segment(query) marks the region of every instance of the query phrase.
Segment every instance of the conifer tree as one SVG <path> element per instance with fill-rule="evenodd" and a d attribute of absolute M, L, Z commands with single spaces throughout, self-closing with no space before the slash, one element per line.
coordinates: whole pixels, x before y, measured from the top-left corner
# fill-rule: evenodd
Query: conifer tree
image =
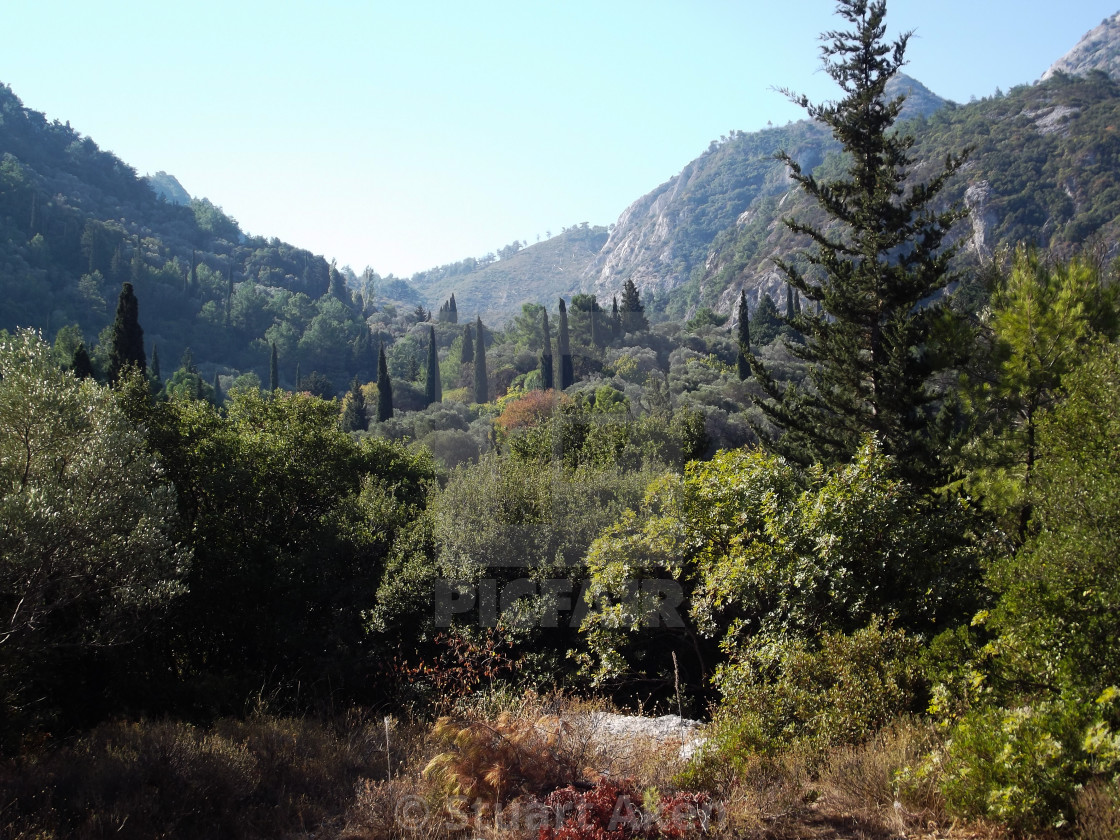
<path fill-rule="evenodd" d="M 270 383 L 269 388 L 271 392 L 275 392 L 280 388 L 278 367 L 278 352 L 275 342 L 271 342 L 270 373 Z"/>
<path fill-rule="evenodd" d="M 115 319 L 112 326 L 109 353 L 109 367 L 108 374 L 110 383 L 116 384 L 124 368 L 130 365 L 137 367 L 142 373 L 146 373 L 146 356 L 143 345 L 143 332 L 138 319 L 138 302 L 131 283 L 125 282 L 122 286 L 118 301 Z"/>
<path fill-rule="evenodd" d="M 750 375 L 750 364 L 749 360 L 750 348 L 750 328 L 748 307 L 745 290 L 741 290 L 738 308 L 738 342 L 737 367 L 739 379 L 744 382 Z"/>
<path fill-rule="evenodd" d="M 886 4 L 881 0 L 838 0 L 837 13 L 853 28 L 825 33 L 821 50 L 827 72 L 846 94 L 842 100 L 814 106 L 804 95 L 789 94 L 812 117 L 829 127 L 846 152 L 847 170 L 838 180 L 826 184 L 807 174 L 789 154 L 781 155 L 792 177 L 831 219 L 820 227 L 786 218 L 788 228 L 811 239 L 815 247 L 803 255 L 814 271 L 810 279 L 792 261 L 776 261 L 787 282 L 805 298 L 823 303 L 823 315 L 799 320 L 806 340 L 792 351 L 809 364 L 810 388 L 782 388 L 769 375 L 762 363 L 752 356 L 752 368 L 770 398 L 761 404 L 768 419 L 786 433 L 778 439 L 761 433 L 764 444 L 800 463 L 845 461 L 855 454 L 865 433 L 876 433 L 883 447 L 919 486 L 937 482 L 931 380 L 950 358 L 937 343 L 938 324 L 950 316 L 946 304 L 922 305 L 954 279 L 948 267 L 953 248 L 942 247 L 949 230 L 964 215 L 959 206 L 938 210 L 939 192 L 963 163 L 964 155 L 948 155 L 940 172 L 926 183 L 910 184 L 912 136 L 894 130 L 905 98 L 885 99 L 885 86 L 903 64 L 909 32 L 891 44 L 884 41 Z"/>
<path fill-rule="evenodd" d="M 383 422 L 393 417 L 393 402 L 391 381 L 388 371 L 384 343 L 379 347 L 378 368 L 378 395 L 377 416 L 378 422 Z"/>
<path fill-rule="evenodd" d="M 485 351 L 484 328 L 479 315 L 476 321 L 474 363 L 474 392 L 475 402 L 481 404 L 489 401 L 488 382 Z"/>
<path fill-rule="evenodd" d="M 622 321 L 622 329 L 626 332 L 639 332 L 649 329 L 649 323 L 644 313 L 644 307 L 640 300 L 640 295 L 635 285 L 631 279 L 627 279 L 624 285 L 620 309 Z"/>
<path fill-rule="evenodd" d="M 348 306 L 352 304 L 352 299 L 343 277 L 336 267 L 332 260 L 329 271 L 328 294 Z"/>
<path fill-rule="evenodd" d="M 350 432 L 368 430 L 368 419 L 366 415 L 366 405 L 359 381 L 356 375 L 352 381 L 350 390 L 347 396 L 345 406 L 341 420 L 342 430 Z"/>
<path fill-rule="evenodd" d="M 471 364 L 474 360 L 474 342 L 471 327 L 468 323 L 464 328 L 461 346 L 460 359 L 461 364 Z"/>
<path fill-rule="evenodd" d="M 153 350 L 150 371 L 152 377 L 157 384 L 161 384 L 162 380 L 161 375 L 159 358 L 157 345 L 153 344 Z"/>
<path fill-rule="evenodd" d="M 442 392 L 440 380 L 440 372 L 438 360 L 438 351 L 434 326 L 430 330 L 425 383 L 425 397 L 427 406 L 442 401 Z"/>
<path fill-rule="evenodd" d="M 557 348 L 560 359 L 560 390 L 565 390 L 574 383 L 574 371 L 570 347 L 569 332 L 566 305 L 562 297 L 559 301 L 559 310 L 560 322 Z"/>
<path fill-rule="evenodd" d="M 296 390 L 300 391 L 302 387 L 302 380 L 300 366 L 300 364 L 297 360 L 296 367 L 295 377 L 296 383 Z"/>
<path fill-rule="evenodd" d="M 545 391 L 554 388 L 554 359 L 552 351 L 550 330 L 547 311 L 543 311 L 542 325 L 543 339 L 540 368 L 542 387 Z"/>
<path fill-rule="evenodd" d="M 84 343 L 80 343 L 75 349 L 72 356 L 71 365 L 71 370 L 77 378 L 82 379 L 91 378 L 94 373 L 91 360 L 88 352 L 85 347 Z"/>
<path fill-rule="evenodd" d="M 611 320 L 611 328 L 612 340 L 620 339 L 622 332 L 622 324 L 621 315 L 619 307 L 617 295 L 613 297 Z"/>
<path fill-rule="evenodd" d="M 773 299 L 769 293 L 763 293 L 760 297 L 759 302 L 750 320 L 750 328 L 754 344 L 759 346 L 770 345 L 777 337 L 781 327 L 781 322 L 778 309 Z"/>
<path fill-rule="evenodd" d="M 449 322 L 453 324 L 457 324 L 457 306 L 454 294 L 452 292 L 449 302 Z"/>
<path fill-rule="evenodd" d="M 215 371 L 212 384 L 212 401 L 215 406 L 220 406 L 224 400 L 224 394 L 221 388 L 219 377 L 219 373 Z"/>

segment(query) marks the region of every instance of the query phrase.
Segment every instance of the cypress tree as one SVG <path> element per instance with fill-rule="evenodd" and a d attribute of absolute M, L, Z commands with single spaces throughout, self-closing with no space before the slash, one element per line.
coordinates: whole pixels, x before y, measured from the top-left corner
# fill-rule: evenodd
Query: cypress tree
<path fill-rule="evenodd" d="M 475 402 L 481 404 L 489 402 L 488 383 L 485 352 L 484 328 L 479 315 L 476 324 L 474 363 L 474 392 Z"/>
<path fill-rule="evenodd" d="M 153 343 L 153 351 L 150 372 L 156 383 L 161 383 L 161 375 L 158 351 L 158 346 Z"/>
<path fill-rule="evenodd" d="M 931 181 L 908 185 L 913 137 L 894 129 L 905 98 L 885 99 L 886 85 L 903 64 L 909 33 L 892 43 L 884 42 L 886 5 L 882 0 L 839 0 L 836 11 L 853 29 L 826 33 L 822 50 L 826 71 L 846 93 L 842 100 L 815 106 L 804 96 L 790 96 L 815 119 L 829 127 L 846 152 L 847 170 L 836 182 L 821 183 L 787 154 L 781 155 L 793 179 L 826 213 L 830 221 L 819 227 L 787 218 L 786 226 L 812 240 L 813 248 L 803 256 L 815 270 L 812 283 L 791 261 L 776 261 L 787 282 L 807 299 L 823 303 L 823 315 L 800 319 L 806 341 L 791 350 L 809 365 L 810 387 L 790 389 L 779 386 L 755 357 L 751 366 L 770 398 L 760 405 L 769 420 L 786 434 L 780 438 L 761 433 L 764 444 L 799 463 L 847 461 L 855 452 L 866 434 L 876 433 L 885 452 L 894 456 L 909 478 L 922 486 L 940 482 L 932 379 L 952 358 L 936 341 L 938 324 L 950 315 L 946 302 L 922 305 L 955 279 L 948 266 L 954 249 L 942 246 L 951 228 L 964 214 L 959 205 L 941 211 L 935 207 L 944 184 L 963 164 L 965 155 L 949 155 Z"/>
<path fill-rule="evenodd" d="M 462 339 L 460 359 L 461 364 L 469 364 L 474 362 L 474 340 L 472 334 L 471 325 L 465 325 Z"/>
<path fill-rule="evenodd" d="M 143 332 L 138 319 L 138 302 L 131 283 L 125 282 L 119 296 L 115 319 L 112 326 L 109 355 L 109 382 L 116 384 L 124 368 L 130 365 L 137 367 L 142 373 L 146 373 L 146 356 L 143 345 Z"/>
<path fill-rule="evenodd" d="M 366 415 L 366 407 L 364 398 L 357 375 L 355 376 L 351 384 L 341 422 L 342 429 L 349 432 L 368 430 L 368 419 Z"/>
<path fill-rule="evenodd" d="M 438 350 L 436 344 L 436 338 L 434 325 L 430 329 L 425 386 L 425 397 L 427 406 L 442 401 L 442 397 L 438 359 Z"/>
<path fill-rule="evenodd" d="M 611 328 L 612 340 L 616 340 L 621 337 L 622 331 L 622 326 L 621 315 L 619 307 L 617 295 L 613 297 L 611 320 Z"/>
<path fill-rule="evenodd" d="M 296 389 L 297 391 L 301 390 L 302 382 L 300 367 L 300 364 L 297 360 L 296 366 L 296 370 L 295 374 L 296 378 Z"/>
<path fill-rule="evenodd" d="M 271 342 L 270 373 L 270 391 L 274 392 L 278 390 L 280 386 L 279 380 L 278 363 L 278 352 L 275 342 Z"/>
<path fill-rule="evenodd" d="M 452 293 L 450 297 L 449 306 L 449 319 L 451 324 L 457 324 L 457 307 L 454 293 Z"/>
<path fill-rule="evenodd" d="M 741 290 L 738 308 L 738 342 L 737 365 L 739 380 L 744 381 L 750 376 L 750 365 L 749 361 L 750 347 L 750 331 L 748 307 L 745 290 Z"/>
<path fill-rule="evenodd" d="M 560 325 L 559 329 L 557 350 L 560 357 L 560 390 L 565 390 L 574 383 L 574 369 L 570 351 L 569 332 L 566 305 L 561 297 L 559 304 Z"/>
<path fill-rule="evenodd" d="M 75 349 L 72 356 L 71 365 L 71 369 L 75 376 L 80 379 L 87 379 L 93 376 L 93 369 L 90 357 L 83 343 L 80 343 Z"/>
<path fill-rule="evenodd" d="M 639 332 L 649 329 L 649 323 L 644 313 L 644 307 L 640 300 L 639 292 L 631 279 L 627 279 L 624 285 L 620 309 L 622 320 L 622 327 L 625 332 Z"/>
<path fill-rule="evenodd" d="M 787 283 L 786 290 L 785 318 L 788 324 L 792 324 L 795 314 L 793 291 L 793 287 Z"/>
<path fill-rule="evenodd" d="M 543 390 L 551 390 L 554 386 L 554 359 L 552 351 L 550 330 L 547 311 L 543 311 L 542 327 L 543 337 L 542 353 L 540 359 L 540 370 Z"/>
<path fill-rule="evenodd" d="M 213 395 L 212 396 L 212 401 L 216 406 L 220 406 L 224 400 L 224 395 L 221 388 L 219 377 L 219 373 L 215 371 L 212 384 Z"/>
<path fill-rule="evenodd" d="M 377 416 L 378 422 L 383 422 L 393 417 L 393 404 L 391 380 L 388 372 L 384 344 L 382 343 L 379 349 L 378 364 L 378 395 Z"/>

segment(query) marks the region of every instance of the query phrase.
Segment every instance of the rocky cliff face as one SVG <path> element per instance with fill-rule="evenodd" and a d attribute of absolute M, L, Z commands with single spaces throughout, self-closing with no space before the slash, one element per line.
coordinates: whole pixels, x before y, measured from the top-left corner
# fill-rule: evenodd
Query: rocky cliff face
<path fill-rule="evenodd" d="M 584 273 L 583 287 L 607 300 L 629 278 L 645 296 L 669 295 L 688 283 L 695 273 L 702 273 L 712 254 L 712 245 L 721 232 L 743 223 L 761 199 L 783 195 L 791 186 L 785 166 L 774 157 L 779 150 L 789 153 L 807 172 L 820 165 L 836 146 L 828 131 L 817 124 L 805 121 L 749 134 L 741 132 L 714 142 L 703 155 L 687 165 L 676 177 L 634 202 L 618 219 L 604 248 Z M 888 86 L 888 96 L 907 95 L 902 119 L 929 115 L 947 103 L 915 79 L 900 74 Z"/>
<path fill-rule="evenodd" d="M 1041 78 L 1045 80 L 1059 72 L 1075 75 L 1084 75 L 1095 70 L 1102 71 L 1114 78 L 1120 79 L 1120 11 L 1105 20 L 1098 26 L 1088 32 L 1071 51 L 1053 64 Z"/>

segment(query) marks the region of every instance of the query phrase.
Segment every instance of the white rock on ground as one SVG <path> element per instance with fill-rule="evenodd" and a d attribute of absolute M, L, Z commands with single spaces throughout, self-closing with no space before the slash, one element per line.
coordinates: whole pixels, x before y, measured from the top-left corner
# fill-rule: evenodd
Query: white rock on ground
<path fill-rule="evenodd" d="M 663 744 L 667 747 L 677 747 L 678 758 L 683 761 L 689 759 L 704 742 L 704 726 L 701 722 L 674 715 L 667 715 L 656 718 L 598 712 L 590 714 L 592 737 L 606 748 L 625 752 L 643 741 Z"/>

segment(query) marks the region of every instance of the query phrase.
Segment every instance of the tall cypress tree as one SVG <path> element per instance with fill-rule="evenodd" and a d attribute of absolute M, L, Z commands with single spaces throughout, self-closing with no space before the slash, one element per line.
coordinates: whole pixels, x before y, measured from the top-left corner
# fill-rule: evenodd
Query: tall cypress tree
<path fill-rule="evenodd" d="M 936 207 L 942 187 L 964 162 L 964 155 L 946 157 L 942 170 L 926 183 L 910 184 L 912 136 L 894 130 L 905 98 L 885 99 L 886 85 L 903 64 L 909 33 L 890 44 L 884 41 L 886 4 L 881 0 L 838 0 L 837 13 L 853 28 L 824 34 L 822 50 L 826 71 L 846 93 L 842 100 L 815 106 L 803 95 L 790 95 L 811 117 L 827 125 L 843 146 L 848 169 L 838 180 L 824 184 L 803 170 L 789 154 L 781 155 L 792 177 L 831 219 L 826 228 L 790 219 L 784 221 L 793 232 L 808 236 L 815 246 L 803 256 L 814 269 L 811 280 L 791 261 L 776 262 L 789 284 L 808 300 L 822 302 L 825 315 L 799 319 L 806 339 L 792 351 L 808 364 L 812 388 L 784 388 L 777 384 L 754 356 L 751 366 L 770 398 L 761 404 L 769 420 L 786 434 L 777 440 L 764 432 L 759 436 L 769 447 L 800 463 L 845 461 L 853 455 L 865 434 L 876 433 L 886 453 L 893 454 L 910 479 L 922 485 L 941 480 L 937 464 L 932 379 L 952 358 L 937 342 L 937 324 L 950 314 L 945 302 L 923 305 L 955 278 L 948 268 L 953 249 L 943 245 L 949 230 L 965 214 L 958 205 L 942 211 Z"/>
<path fill-rule="evenodd" d="M 153 349 L 151 365 L 150 369 L 151 375 L 157 384 L 161 384 L 162 383 L 158 351 L 158 346 L 153 343 Z"/>
<path fill-rule="evenodd" d="M 474 392 L 475 402 L 481 404 L 489 401 L 488 380 L 486 365 L 484 328 L 479 315 L 476 324 L 474 363 Z"/>
<path fill-rule="evenodd" d="M 449 302 L 449 321 L 453 324 L 457 324 L 457 307 L 454 293 L 452 293 Z"/>
<path fill-rule="evenodd" d="M 545 391 L 554 388 L 554 358 L 552 353 L 551 338 L 547 310 L 543 312 L 542 326 L 543 338 L 542 351 L 540 359 L 540 368 L 542 387 Z"/>
<path fill-rule="evenodd" d="M 474 360 L 474 342 L 471 327 L 468 323 L 464 328 L 461 345 L 460 360 L 461 364 L 471 364 Z"/>
<path fill-rule="evenodd" d="M 744 381 L 750 376 L 750 364 L 749 360 L 750 348 L 750 331 L 748 307 L 745 290 L 741 290 L 738 308 L 738 342 L 737 365 L 739 380 Z"/>
<path fill-rule="evenodd" d="M 271 342 L 270 373 L 270 391 L 275 392 L 280 388 L 278 366 L 278 352 L 275 342 Z"/>
<path fill-rule="evenodd" d="M 433 325 L 430 329 L 425 385 L 425 397 L 427 406 L 442 401 L 442 395 L 435 330 Z"/>
<path fill-rule="evenodd" d="M 115 319 L 112 328 L 110 341 L 108 374 L 110 383 L 116 383 L 125 367 L 135 365 L 142 373 L 146 373 L 146 356 L 143 344 L 143 332 L 138 319 L 138 302 L 131 283 L 124 282 L 119 296 Z"/>
<path fill-rule="evenodd" d="M 613 297 L 611 320 L 611 328 L 612 340 L 620 338 L 622 333 L 622 324 L 621 315 L 619 307 L 617 295 Z"/>
<path fill-rule="evenodd" d="M 384 344 L 383 342 L 379 348 L 378 365 L 378 395 L 377 416 L 378 422 L 383 422 L 393 417 L 393 403 L 391 379 L 388 372 Z"/>
<path fill-rule="evenodd" d="M 569 331 L 566 305 L 562 297 L 559 301 L 559 311 L 560 321 L 557 350 L 560 357 L 560 389 L 565 390 L 574 383 L 574 371 L 570 348 Z"/>
<path fill-rule="evenodd" d="M 220 406 L 224 400 L 224 394 L 221 388 L 219 377 L 219 373 L 215 371 L 212 384 L 212 389 L 213 391 L 212 398 L 213 405 Z"/>

